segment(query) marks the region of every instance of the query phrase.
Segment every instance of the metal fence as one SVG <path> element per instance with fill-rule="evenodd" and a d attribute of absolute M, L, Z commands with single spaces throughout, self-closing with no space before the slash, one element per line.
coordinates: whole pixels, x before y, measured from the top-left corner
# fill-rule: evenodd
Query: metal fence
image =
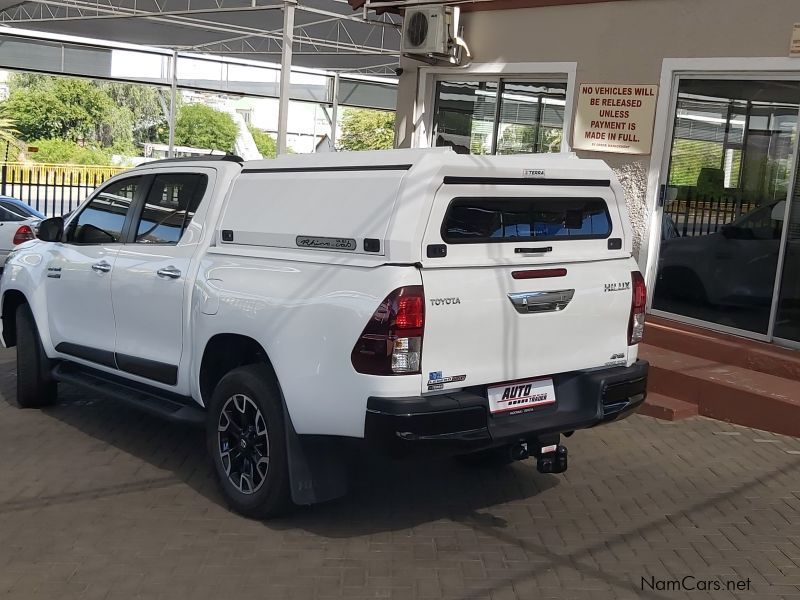
<path fill-rule="evenodd" d="M 33 164 L 13 163 L 1 163 L 0 168 L 0 195 L 16 197 L 47 216 L 61 216 L 72 211 L 97 187 L 111 177 L 125 169 L 119 167 L 107 166 Z"/>
<path fill-rule="evenodd" d="M 670 201 L 665 204 L 664 213 L 672 219 L 676 230 L 681 237 L 707 235 L 715 233 L 725 225 L 756 208 L 755 204 L 743 201 L 739 198 L 731 196 L 721 196 L 717 197 L 696 197 Z"/>

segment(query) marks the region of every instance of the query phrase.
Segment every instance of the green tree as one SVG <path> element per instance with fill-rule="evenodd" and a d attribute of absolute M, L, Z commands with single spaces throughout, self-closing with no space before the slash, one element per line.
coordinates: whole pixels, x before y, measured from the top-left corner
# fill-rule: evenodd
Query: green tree
<path fill-rule="evenodd" d="M 175 129 L 175 144 L 199 148 L 232 152 L 238 133 L 238 129 L 232 117 L 228 114 L 201 104 L 191 104 L 180 107 L 178 112 Z"/>
<path fill-rule="evenodd" d="M 524 124 L 512 124 L 505 127 L 497 145 L 497 154 L 511 154 L 528 153 L 532 152 L 535 140 L 536 129 L 534 125 Z"/>
<path fill-rule="evenodd" d="M 111 160 L 110 152 L 95 145 L 87 146 L 82 146 L 71 140 L 55 139 L 34 140 L 30 145 L 37 146 L 38 152 L 30 154 L 31 159 L 38 163 L 57 164 L 109 165 Z"/>
<path fill-rule="evenodd" d="M 391 112 L 368 109 L 347 109 L 343 115 L 341 126 L 341 133 L 338 143 L 339 148 L 343 150 L 367 150 L 390 149 L 394 146 L 394 132 L 395 114 Z"/>
<path fill-rule="evenodd" d="M 4 106 L 0 106 L 0 153 L 1 151 L 0 160 L 16 160 L 17 156 L 24 146 L 18 138 L 19 134 L 15 121 L 8 116 Z"/>
<path fill-rule="evenodd" d="M 103 153 L 137 154 L 137 147 L 144 142 L 167 141 L 169 102 L 162 89 L 145 85 L 52 76 L 29 73 L 14 73 L 8 79 L 10 98 L 4 105 L 9 116 L 19 120 L 20 137 L 25 141 L 49 139 L 80 141 L 83 146 L 104 148 Z"/>
<path fill-rule="evenodd" d="M 277 141 L 269 133 L 253 126 L 248 126 L 249 131 L 253 137 L 255 143 L 258 150 L 261 154 L 263 158 L 275 158 L 277 155 Z"/>
<path fill-rule="evenodd" d="M 141 144 L 168 138 L 169 99 L 162 89 L 151 86 L 122 83 L 101 82 L 99 85 L 117 106 L 128 109 L 132 117 L 133 139 L 134 144 Z"/>
<path fill-rule="evenodd" d="M 63 139 L 75 141 L 95 142 L 107 146 L 114 144 L 123 147 L 132 145 L 132 128 L 133 118 L 130 110 L 126 107 L 117 105 L 106 93 L 93 82 L 85 79 L 37 76 L 24 78 L 31 85 L 23 86 L 17 81 L 12 85 L 9 97 L 5 104 L 7 115 L 16 122 L 21 138 L 27 141 L 37 139 Z"/>

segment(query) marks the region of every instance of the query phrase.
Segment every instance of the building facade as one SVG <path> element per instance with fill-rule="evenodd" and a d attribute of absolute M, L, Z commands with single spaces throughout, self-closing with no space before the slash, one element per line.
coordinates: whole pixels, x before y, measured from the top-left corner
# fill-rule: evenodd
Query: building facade
<path fill-rule="evenodd" d="M 622 182 L 635 232 L 635 251 L 649 283 L 651 312 L 680 321 L 800 349 L 800 178 L 798 174 L 798 117 L 800 113 L 800 58 L 789 51 L 800 15 L 798 0 L 636 0 L 577 2 L 550 0 L 498 1 L 463 6 L 463 35 L 472 56 L 460 66 L 434 65 L 403 57 L 397 108 L 397 145 L 401 147 L 454 146 L 458 151 L 487 154 L 554 152 L 590 147 L 587 136 L 618 138 L 613 127 L 639 127 L 629 138 L 638 142 L 620 152 L 603 150 L 604 142 L 590 150 L 578 149 L 578 156 L 608 161 Z M 608 108 L 588 117 L 591 90 L 608 93 Z M 649 96 L 630 125 L 627 94 Z"/>

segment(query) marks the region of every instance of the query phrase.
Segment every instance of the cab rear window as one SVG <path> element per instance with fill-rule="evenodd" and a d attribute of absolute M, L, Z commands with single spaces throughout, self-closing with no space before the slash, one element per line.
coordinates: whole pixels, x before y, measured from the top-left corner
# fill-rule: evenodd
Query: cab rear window
<path fill-rule="evenodd" d="M 528 241 L 605 239 L 611 235 L 612 225 L 606 202 L 600 198 L 580 198 L 470 197 L 453 199 L 446 214 L 442 229 L 442 238 L 448 243 L 495 243 Z"/>

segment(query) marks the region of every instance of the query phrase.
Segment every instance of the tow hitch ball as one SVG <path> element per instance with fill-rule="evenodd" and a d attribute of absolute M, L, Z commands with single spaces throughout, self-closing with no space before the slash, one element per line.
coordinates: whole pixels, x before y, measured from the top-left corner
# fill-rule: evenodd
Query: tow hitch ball
<path fill-rule="evenodd" d="M 542 448 L 537 458 L 537 470 L 541 473 L 549 473 L 556 474 L 566 472 L 568 465 L 568 452 L 566 446 L 560 444 Z"/>

